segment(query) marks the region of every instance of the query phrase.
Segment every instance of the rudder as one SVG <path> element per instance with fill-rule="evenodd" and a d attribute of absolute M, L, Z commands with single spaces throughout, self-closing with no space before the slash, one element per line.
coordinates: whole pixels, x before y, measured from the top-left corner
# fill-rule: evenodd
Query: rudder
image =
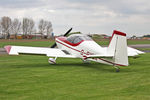
<path fill-rule="evenodd" d="M 113 34 L 112 35 L 112 39 L 111 37 L 110 43 L 107 50 L 108 54 L 113 55 L 114 55 L 113 58 L 115 64 L 117 65 L 124 66 L 128 66 L 128 60 L 127 47 L 127 43 L 126 34 L 125 33 L 114 30 Z"/>

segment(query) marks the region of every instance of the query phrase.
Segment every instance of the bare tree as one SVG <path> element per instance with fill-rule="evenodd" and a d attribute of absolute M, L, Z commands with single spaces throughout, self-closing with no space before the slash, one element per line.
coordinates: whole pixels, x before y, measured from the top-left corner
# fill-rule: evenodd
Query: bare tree
<path fill-rule="evenodd" d="M 9 17 L 4 17 L 6 16 L 2 17 L 2 22 L 1 20 L 2 30 L 3 28 L 2 32 L 3 30 L 3 34 L 5 34 L 5 40 L 6 38 L 9 39 L 10 35 L 11 22 L 11 18 Z"/>
<path fill-rule="evenodd" d="M 34 23 L 33 19 L 29 19 L 29 34 L 31 35 L 34 30 L 35 22 Z"/>
<path fill-rule="evenodd" d="M 3 38 L 2 30 L 2 26 L 0 23 L 0 38 Z M 1 19 L 0 22 L 1 23 Z"/>
<path fill-rule="evenodd" d="M 46 21 L 46 30 L 47 38 L 50 38 L 51 36 L 52 31 L 53 31 L 51 22 L 50 21 Z"/>
<path fill-rule="evenodd" d="M 34 30 L 34 26 L 35 24 L 33 20 L 28 18 L 23 18 L 23 24 L 22 22 L 23 26 L 22 24 L 23 33 L 26 37 L 27 35 L 32 33 Z"/>
<path fill-rule="evenodd" d="M 21 31 L 22 31 L 24 36 L 26 36 L 23 38 L 26 38 L 33 33 L 36 33 L 35 23 L 33 19 L 27 18 L 23 18 L 23 21 L 22 22 L 18 21 L 20 20 L 16 18 L 13 20 L 9 17 L 4 16 L 4 18 L 3 16 L 0 20 L 0 32 L 1 36 L 3 35 L 6 40 L 6 38 L 8 39 L 10 38 L 10 34 L 14 34 L 16 39 L 17 34 Z M 48 38 L 52 37 L 51 36 L 52 31 L 53 31 L 51 22 L 50 21 L 46 21 L 42 19 L 39 22 L 38 27 L 39 31 L 44 39 L 44 35 L 47 35 Z"/>
<path fill-rule="evenodd" d="M 42 19 L 41 19 L 38 26 L 39 30 L 39 34 L 40 32 L 42 35 L 43 38 L 45 33 L 46 35 L 47 33 L 47 37 L 50 38 L 51 37 L 51 33 L 53 29 L 52 30 L 52 25 L 50 21 L 46 21 Z"/>
<path fill-rule="evenodd" d="M 23 33 L 26 37 L 27 33 L 27 32 L 28 28 L 27 30 L 28 26 L 28 18 L 23 18 L 22 27 Z"/>
<path fill-rule="evenodd" d="M 0 22 L 0 33 L 2 36 L 2 30 L 1 19 Z"/>
<path fill-rule="evenodd" d="M 12 23 L 12 33 L 15 34 L 15 38 L 17 38 L 17 35 L 21 28 L 21 21 L 20 23 L 19 19 L 15 18 Z"/>
<path fill-rule="evenodd" d="M 42 19 L 41 19 L 38 26 L 39 30 L 39 33 L 43 34 L 42 35 L 43 38 L 44 36 L 44 35 L 46 27 L 46 22 Z"/>

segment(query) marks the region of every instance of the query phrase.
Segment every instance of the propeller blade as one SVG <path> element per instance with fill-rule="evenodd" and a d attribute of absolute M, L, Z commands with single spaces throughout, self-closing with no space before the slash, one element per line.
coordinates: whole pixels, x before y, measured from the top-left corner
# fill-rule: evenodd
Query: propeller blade
<path fill-rule="evenodd" d="M 55 42 L 51 47 L 51 48 L 55 48 L 57 45 Z"/>
<path fill-rule="evenodd" d="M 71 28 L 63 35 L 66 36 L 71 32 L 72 28 Z"/>
<path fill-rule="evenodd" d="M 71 32 L 72 28 L 71 28 L 62 36 L 66 36 Z M 56 41 L 51 47 L 51 48 L 55 48 L 57 46 Z"/>

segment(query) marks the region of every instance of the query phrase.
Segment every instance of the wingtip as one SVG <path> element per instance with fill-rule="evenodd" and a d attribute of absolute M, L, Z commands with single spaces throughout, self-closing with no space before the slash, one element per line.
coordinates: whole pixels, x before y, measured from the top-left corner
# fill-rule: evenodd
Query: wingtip
<path fill-rule="evenodd" d="M 10 53 L 11 47 L 9 44 L 8 46 L 6 46 L 4 47 L 8 54 Z"/>

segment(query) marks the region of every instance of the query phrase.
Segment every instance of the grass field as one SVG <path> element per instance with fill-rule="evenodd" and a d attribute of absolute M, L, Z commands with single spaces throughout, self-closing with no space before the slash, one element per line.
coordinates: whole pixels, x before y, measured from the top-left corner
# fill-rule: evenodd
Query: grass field
<path fill-rule="evenodd" d="M 2 48 L 7 45 L 14 45 L 25 46 L 29 46 L 42 47 L 50 47 L 54 42 L 55 41 L 45 40 L 33 40 L 35 41 L 31 40 L 17 40 L 19 41 L 14 40 L 10 40 L 4 41 L 0 40 L 0 48 Z"/>
<path fill-rule="evenodd" d="M 143 55 L 137 59 L 130 59 L 130 66 L 126 67 L 121 67 L 121 71 L 118 73 L 115 72 L 115 69 L 111 66 L 95 63 L 87 64 L 83 64 L 80 59 L 71 59 L 57 58 L 57 65 L 49 65 L 47 61 L 48 58 L 43 56 L 0 56 L 0 100 L 58 100 L 150 100 L 150 62 L 149 57 L 150 59 L 150 53 L 147 54 Z"/>
<path fill-rule="evenodd" d="M 45 40 L 33 40 L 35 41 L 31 40 L 16 40 L 18 41 L 14 40 L 8 40 L 6 41 L 0 40 L 0 48 L 2 48 L 6 45 L 16 45 L 27 46 L 31 46 L 46 47 L 50 47 L 54 42 L 55 41 Z M 128 41 L 128 45 L 141 44 L 150 44 L 150 40 L 128 40 L 127 43 Z M 104 39 L 106 40 L 100 41 L 96 40 L 97 43 L 101 45 L 108 45 L 109 44 L 109 40 Z"/>
<path fill-rule="evenodd" d="M 129 45 L 142 44 L 150 44 L 150 40 L 127 40 L 127 44 Z M 110 40 L 106 39 L 102 40 L 97 40 L 95 41 L 101 45 L 108 45 Z"/>
<path fill-rule="evenodd" d="M 0 100 L 58 100 L 149 100 L 150 98 L 150 53 L 146 53 L 148 54 L 141 55 L 141 57 L 137 59 L 130 58 L 130 66 L 126 67 L 121 67 L 121 71 L 118 73 L 116 73 L 114 68 L 111 66 L 95 63 L 93 62 L 89 64 L 83 64 L 80 59 L 71 59 L 57 58 L 57 65 L 52 65 L 48 64 L 48 57 L 42 56 L 29 56 L 25 55 L 17 56 L 13 56 L 1 55 L 0 58 Z M 41 46 L 45 47 L 49 46 L 54 42 L 44 41 L 24 41 L 20 42 L 16 41 L 10 41 L 8 42 L 0 42 L 0 46 L 2 47 L 5 45 L 18 45 L 37 46 Z M 100 42 L 103 43 L 105 42 Z"/>
<path fill-rule="evenodd" d="M 136 49 L 144 51 L 150 51 L 150 48 L 136 48 Z"/>

